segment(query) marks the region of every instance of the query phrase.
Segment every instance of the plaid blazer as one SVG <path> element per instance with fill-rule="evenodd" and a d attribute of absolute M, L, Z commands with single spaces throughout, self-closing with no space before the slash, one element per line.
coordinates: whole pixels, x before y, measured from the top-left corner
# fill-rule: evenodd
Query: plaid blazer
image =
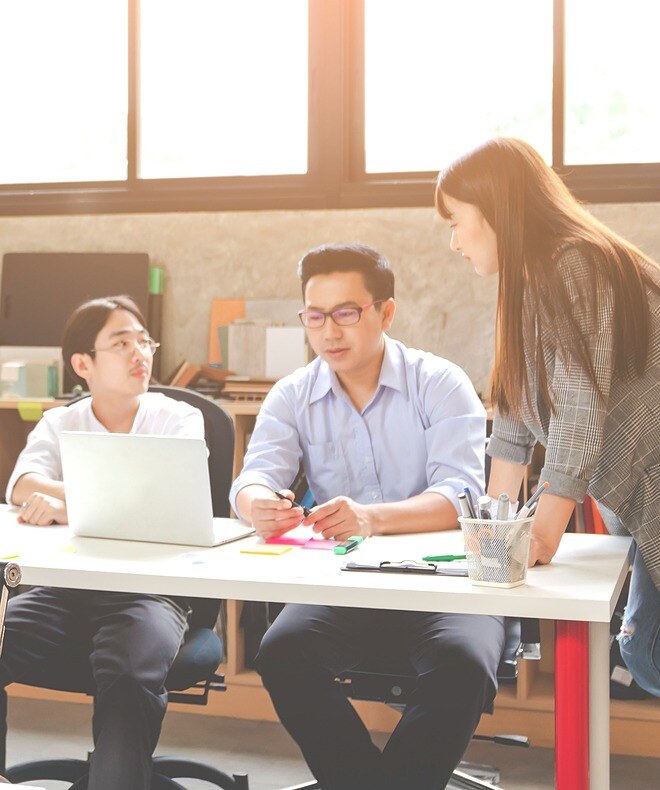
<path fill-rule="evenodd" d="M 495 413 L 488 455 L 518 464 L 528 464 L 536 441 L 546 447 L 546 457 L 540 480 L 549 482 L 553 493 L 581 502 L 587 492 L 619 517 L 638 545 L 655 585 L 660 589 L 660 267 L 642 263 L 659 290 L 647 289 L 651 318 L 651 340 L 647 367 L 643 377 L 622 379 L 614 373 L 613 348 L 614 299 L 612 289 L 593 269 L 578 248 L 568 246 L 558 251 L 554 261 L 567 289 L 576 319 L 584 331 L 595 374 L 602 393 L 601 399 L 576 359 L 557 353 L 557 335 L 562 332 L 561 316 L 544 317 L 540 341 L 549 390 L 555 409 L 551 414 L 539 402 L 534 359 L 539 326 L 538 316 L 533 315 L 528 300 L 524 301 L 525 355 L 532 405 L 531 409 L 523 402 L 520 419 Z"/>

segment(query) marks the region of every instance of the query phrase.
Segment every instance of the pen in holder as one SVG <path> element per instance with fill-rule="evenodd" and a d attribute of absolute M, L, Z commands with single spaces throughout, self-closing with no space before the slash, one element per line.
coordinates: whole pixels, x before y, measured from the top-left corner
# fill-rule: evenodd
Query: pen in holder
<path fill-rule="evenodd" d="M 465 543 L 469 580 L 476 585 L 510 588 L 525 584 L 530 543 L 531 528 L 534 516 L 514 520 L 474 519 L 459 517 Z"/>

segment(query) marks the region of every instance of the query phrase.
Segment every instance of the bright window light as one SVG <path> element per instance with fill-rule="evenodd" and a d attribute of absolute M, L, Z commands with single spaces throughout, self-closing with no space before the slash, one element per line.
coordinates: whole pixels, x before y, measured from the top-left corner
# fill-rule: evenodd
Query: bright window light
<path fill-rule="evenodd" d="M 293 0 L 141 0 L 139 177 L 158 178 L 301 174 L 307 172 L 308 13 L 306 1 Z"/>
<path fill-rule="evenodd" d="M 660 106 L 658 81 L 660 77 L 660 4 L 655 0 L 627 0 L 626 4 L 615 0 L 567 0 L 566 15 L 566 79 L 565 162 L 569 164 L 599 164 L 656 162 L 660 160 Z"/>
<path fill-rule="evenodd" d="M 3 0 L 0 5 L 0 100 L 2 119 L 0 125 L 0 184 L 119 180 L 126 179 L 127 170 L 127 4 L 124 0 Z"/>
<path fill-rule="evenodd" d="M 551 158 L 552 106 L 552 0 L 463 0 L 459 2 L 419 0 L 365 0 L 365 136 L 366 172 L 437 171 L 458 156 L 494 135 L 520 136 L 536 147 L 548 162 Z"/>

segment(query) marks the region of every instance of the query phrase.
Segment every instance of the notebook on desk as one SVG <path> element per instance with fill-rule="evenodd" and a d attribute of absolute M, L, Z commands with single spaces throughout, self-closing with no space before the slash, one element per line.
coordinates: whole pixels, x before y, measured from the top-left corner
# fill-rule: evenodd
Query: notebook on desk
<path fill-rule="evenodd" d="M 253 528 L 238 520 L 213 517 L 206 443 L 201 439 L 179 437 L 85 432 L 63 432 L 61 436 L 61 454 L 69 523 L 73 533 L 79 536 L 215 547 L 254 534 Z"/>

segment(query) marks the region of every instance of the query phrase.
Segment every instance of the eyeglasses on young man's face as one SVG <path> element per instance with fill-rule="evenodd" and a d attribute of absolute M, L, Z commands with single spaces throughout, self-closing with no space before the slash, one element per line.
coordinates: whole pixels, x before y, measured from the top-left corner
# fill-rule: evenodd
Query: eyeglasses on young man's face
<path fill-rule="evenodd" d="M 301 323 L 307 328 L 314 329 L 321 328 L 325 323 L 327 317 L 330 317 L 334 323 L 340 326 L 348 326 L 357 324 L 360 320 L 363 312 L 369 308 L 386 300 L 380 299 L 373 302 L 361 306 L 336 308 L 334 310 L 325 312 L 323 311 L 302 309 L 298 313 Z"/>
<path fill-rule="evenodd" d="M 102 351 L 108 351 L 123 357 L 131 357 L 136 347 L 144 356 L 153 356 L 160 344 L 148 336 L 140 336 L 135 338 L 122 338 L 116 341 L 108 347 L 91 349 L 89 353 L 93 356 L 96 353 Z"/>

